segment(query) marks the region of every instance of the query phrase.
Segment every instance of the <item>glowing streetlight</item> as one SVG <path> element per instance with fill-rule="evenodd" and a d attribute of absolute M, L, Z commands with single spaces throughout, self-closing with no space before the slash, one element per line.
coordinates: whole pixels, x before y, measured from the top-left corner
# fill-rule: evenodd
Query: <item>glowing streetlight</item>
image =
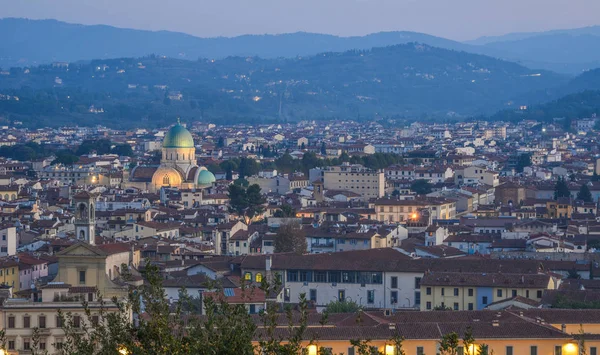
<path fill-rule="evenodd" d="M 129 355 L 130 353 L 128 349 L 126 347 L 122 346 L 118 349 L 118 353 L 121 355 Z M 1 353 L 0 355 L 2 355 Z"/>

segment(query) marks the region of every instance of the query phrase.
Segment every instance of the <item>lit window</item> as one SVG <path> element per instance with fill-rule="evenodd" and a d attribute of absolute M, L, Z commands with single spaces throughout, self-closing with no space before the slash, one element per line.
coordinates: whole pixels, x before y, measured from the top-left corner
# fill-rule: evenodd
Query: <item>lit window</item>
<path fill-rule="evenodd" d="M 262 275 L 261 273 L 257 273 L 255 276 L 255 280 L 257 283 L 261 283 L 262 281 Z"/>

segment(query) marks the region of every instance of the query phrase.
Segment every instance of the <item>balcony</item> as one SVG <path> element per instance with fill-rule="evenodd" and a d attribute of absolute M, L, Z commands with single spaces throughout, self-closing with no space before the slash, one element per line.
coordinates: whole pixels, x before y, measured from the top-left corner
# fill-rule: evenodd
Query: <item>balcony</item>
<path fill-rule="evenodd" d="M 333 248 L 334 246 L 334 242 L 332 241 L 328 241 L 330 242 L 323 242 L 315 243 L 311 243 L 311 248 L 315 249 L 322 248 Z"/>

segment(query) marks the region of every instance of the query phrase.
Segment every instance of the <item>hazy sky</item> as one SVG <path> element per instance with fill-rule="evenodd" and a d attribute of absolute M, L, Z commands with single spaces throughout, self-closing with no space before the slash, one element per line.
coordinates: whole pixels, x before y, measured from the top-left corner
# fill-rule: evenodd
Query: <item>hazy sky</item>
<path fill-rule="evenodd" d="M 406 30 L 422 32 L 458 40 L 472 39 L 485 35 L 496 35 L 513 32 L 581 27 L 600 24 L 600 0 L 93 0 L 0 0 L 0 17 L 52 18 L 74 23 L 93 24 L 105 24 L 122 27 L 156 30 L 168 30 L 184 32 L 204 37 L 246 34 L 280 33 L 302 31 L 347 35 L 361 35 L 379 31 Z"/>

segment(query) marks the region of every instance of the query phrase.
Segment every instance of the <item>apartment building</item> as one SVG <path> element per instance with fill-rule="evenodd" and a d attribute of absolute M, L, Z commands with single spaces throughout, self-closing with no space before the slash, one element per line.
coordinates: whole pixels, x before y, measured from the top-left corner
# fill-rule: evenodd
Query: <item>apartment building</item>
<path fill-rule="evenodd" d="M 377 220 L 384 222 L 401 223 L 413 220 L 419 219 L 420 210 L 427 209 L 432 219 L 454 219 L 456 216 L 456 201 L 448 199 L 436 198 L 405 200 L 383 198 L 377 200 L 370 204 L 370 207 L 375 209 Z"/>
<path fill-rule="evenodd" d="M 325 167 L 322 171 L 322 180 L 324 185 L 324 189 L 329 190 L 345 190 L 353 192 L 361 196 L 364 201 L 372 198 L 380 198 L 384 196 L 385 190 L 385 175 L 383 170 L 376 170 L 365 168 L 363 165 L 345 163 L 340 166 Z"/>
<path fill-rule="evenodd" d="M 543 273 L 525 274 L 491 273 L 479 272 L 432 272 L 424 275 L 421 281 L 421 311 L 427 311 L 440 308 L 444 309 L 448 308 L 454 310 L 481 310 L 493 303 L 516 297 L 521 297 L 538 302 L 542 299 L 544 291 L 557 288 L 557 282 L 552 276 Z"/>

